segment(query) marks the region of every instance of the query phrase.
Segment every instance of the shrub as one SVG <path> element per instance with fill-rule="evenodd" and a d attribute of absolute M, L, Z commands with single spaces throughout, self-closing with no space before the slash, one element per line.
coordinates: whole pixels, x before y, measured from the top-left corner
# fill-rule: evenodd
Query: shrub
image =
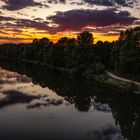
<path fill-rule="evenodd" d="M 100 74 L 104 72 L 105 70 L 105 66 L 103 64 L 99 63 L 97 63 L 95 67 L 95 70 L 97 74 Z"/>

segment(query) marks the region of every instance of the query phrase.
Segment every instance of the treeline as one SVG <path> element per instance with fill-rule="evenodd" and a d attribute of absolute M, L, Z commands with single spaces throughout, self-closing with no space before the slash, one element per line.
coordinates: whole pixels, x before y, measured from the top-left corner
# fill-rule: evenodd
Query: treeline
<path fill-rule="evenodd" d="M 29 44 L 4 44 L 0 46 L 0 57 L 3 58 L 13 59 L 15 60 L 24 61 L 32 63 L 37 63 L 43 65 L 51 66 L 53 68 L 59 68 L 65 71 L 65 70 L 68 71 L 73 74 L 77 73 L 83 76 L 87 76 L 95 74 L 99 74 L 103 72 L 105 69 L 105 67 L 109 68 L 110 62 L 110 54 L 112 46 L 112 43 L 106 42 L 98 42 L 95 46 L 93 43 L 94 38 L 93 38 L 92 34 L 86 31 L 78 35 L 77 39 L 72 38 L 72 39 L 65 37 L 62 38 L 56 43 L 55 44 L 47 38 L 37 39 L 33 40 L 33 42 Z"/>
<path fill-rule="evenodd" d="M 140 69 L 140 28 L 136 27 L 138 28 L 128 30 L 120 33 L 120 37 L 118 41 L 110 43 L 111 42 L 105 42 L 99 41 L 95 44 L 93 44 L 94 40 L 92 34 L 86 31 L 81 33 L 77 36 L 77 39 L 64 37 L 59 40 L 55 44 L 47 38 L 37 39 L 33 40 L 33 42 L 29 44 L 4 44 L 0 46 L 0 58 L 3 59 L 3 58 L 12 59 L 19 61 L 23 61 L 37 64 L 46 65 L 52 68 L 57 68 L 63 71 L 67 71 L 72 74 L 77 73 L 85 77 L 91 77 L 97 74 L 102 74 L 107 68 L 120 74 L 127 74 L 132 78 Z"/>
<path fill-rule="evenodd" d="M 123 75 L 128 75 L 126 76 L 132 79 L 135 79 L 140 80 L 140 73 L 139 75 L 140 67 L 140 27 L 137 27 L 133 29 L 129 29 L 124 32 L 122 31 L 120 34 L 119 40 L 117 41 L 112 49 L 112 54 L 111 52 L 112 57 L 112 61 L 113 69 L 116 73 Z"/>

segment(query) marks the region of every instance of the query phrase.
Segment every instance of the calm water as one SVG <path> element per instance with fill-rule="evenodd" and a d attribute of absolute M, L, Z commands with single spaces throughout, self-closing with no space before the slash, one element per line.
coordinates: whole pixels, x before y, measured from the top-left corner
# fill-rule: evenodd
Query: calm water
<path fill-rule="evenodd" d="M 28 66 L 24 67 L 19 64 L 1 64 L 0 73 L 0 139 L 5 140 L 23 140 L 58 140 L 56 139 L 65 140 L 133 140 L 140 140 L 140 96 L 138 95 L 125 94 L 109 90 L 98 85 L 92 82 L 86 82 L 80 79 L 75 80 L 61 75 L 55 72 L 49 72 L 45 69 Z"/>

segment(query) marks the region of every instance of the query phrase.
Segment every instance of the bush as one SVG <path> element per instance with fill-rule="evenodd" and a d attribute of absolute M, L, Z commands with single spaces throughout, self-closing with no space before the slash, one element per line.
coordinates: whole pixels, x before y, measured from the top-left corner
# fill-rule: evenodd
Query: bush
<path fill-rule="evenodd" d="M 99 63 L 97 63 L 95 67 L 95 70 L 97 74 L 100 74 L 104 72 L 105 70 L 105 66 L 103 64 Z"/>

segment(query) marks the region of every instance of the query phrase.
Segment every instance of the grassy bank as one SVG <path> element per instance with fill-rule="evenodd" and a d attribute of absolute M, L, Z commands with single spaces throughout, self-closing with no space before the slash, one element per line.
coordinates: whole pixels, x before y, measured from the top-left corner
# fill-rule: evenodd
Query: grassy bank
<path fill-rule="evenodd" d="M 95 75 L 94 78 L 95 80 L 103 84 L 104 85 L 117 90 L 126 92 L 130 92 L 140 94 L 140 90 L 139 90 L 138 86 L 137 86 L 132 82 L 130 82 L 130 83 L 118 80 L 111 78 L 107 75 L 105 74 L 101 74 L 103 75 Z"/>

